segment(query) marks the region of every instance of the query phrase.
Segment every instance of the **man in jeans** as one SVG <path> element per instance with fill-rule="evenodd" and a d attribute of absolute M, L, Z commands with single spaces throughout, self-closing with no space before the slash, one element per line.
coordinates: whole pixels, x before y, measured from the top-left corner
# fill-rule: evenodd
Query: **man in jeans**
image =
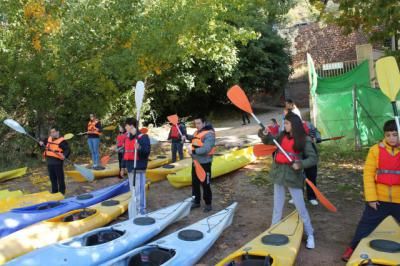
<path fill-rule="evenodd" d="M 192 164 L 192 194 L 194 198 L 192 205 L 192 209 L 200 207 L 201 191 L 200 184 L 203 188 L 203 198 L 205 202 L 204 212 L 208 212 L 212 210 L 212 205 L 211 178 L 211 170 L 213 155 L 215 152 L 215 131 L 211 125 L 206 123 L 205 117 L 199 116 L 194 120 L 197 131 L 192 135 L 188 135 L 187 138 L 192 141 L 191 147 L 187 152 L 192 156 L 193 160 L 197 160 L 206 173 L 206 177 L 203 183 L 200 181 L 196 174 L 194 164 Z"/>
<path fill-rule="evenodd" d="M 87 130 L 88 140 L 88 144 L 91 154 L 91 156 L 93 164 L 93 169 L 96 170 L 102 170 L 105 168 L 100 165 L 99 153 L 100 143 L 100 137 L 102 130 L 101 124 L 99 120 L 96 118 L 95 114 L 90 114 L 90 119 L 88 123 Z"/>
<path fill-rule="evenodd" d="M 183 140 L 182 136 L 185 137 L 187 133 L 186 132 L 186 128 L 184 124 L 180 122 L 176 127 L 176 125 L 172 125 L 169 133 L 168 140 L 171 140 L 171 142 L 172 162 L 176 162 L 176 155 L 178 152 L 179 156 L 179 159 L 182 160 L 184 156 L 183 153 Z"/>

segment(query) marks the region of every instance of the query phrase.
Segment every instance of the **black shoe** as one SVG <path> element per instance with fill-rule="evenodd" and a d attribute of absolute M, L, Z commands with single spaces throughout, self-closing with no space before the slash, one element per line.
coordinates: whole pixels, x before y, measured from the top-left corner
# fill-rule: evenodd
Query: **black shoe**
<path fill-rule="evenodd" d="M 205 213 L 212 211 L 212 206 L 210 205 L 206 205 L 203 210 L 204 214 Z"/>
<path fill-rule="evenodd" d="M 98 165 L 100 166 L 97 166 L 93 167 L 93 170 L 104 170 L 105 168 L 105 167 Z"/>
<path fill-rule="evenodd" d="M 201 206 L 200 203 L 195 203 L 193 202 L 191 206 L 191 210 L 197 208 L 199 208 Z"/>

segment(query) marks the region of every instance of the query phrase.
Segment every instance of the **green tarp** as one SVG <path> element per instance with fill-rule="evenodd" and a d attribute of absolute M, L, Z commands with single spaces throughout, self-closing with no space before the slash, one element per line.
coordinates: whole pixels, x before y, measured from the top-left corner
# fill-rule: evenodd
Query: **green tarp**
<path fill-rule="evenodd" d="M 313 64 L 311 57 L 308 57 L 309 69 L 309 75 L 311 83 L 310 89 L 310 93 L 316 125 L 321 132 L 323 137 L 331 137 L 345 135 L 347 141 L 354 141 L 357 135 L 362 145 L 371 145 L 380 141 L 383 137 L 382 127 L 385 121 L 393 118 L 393 113 L 392 108 L 388 99 L 379 89 L 371 88 L 368 61 L 362 63 L 352 70 L 340 76 L 326 78 L 318 77 Z M 353 100 L 356 99 L 356 119 L 354 115 Z M 352 95 L 355 94 L 355 99 Z"/>

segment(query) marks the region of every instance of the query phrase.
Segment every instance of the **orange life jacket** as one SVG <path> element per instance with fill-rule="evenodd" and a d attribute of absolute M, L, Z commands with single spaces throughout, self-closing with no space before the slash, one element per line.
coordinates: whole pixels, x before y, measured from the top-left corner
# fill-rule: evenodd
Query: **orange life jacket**
<path fill-rule="evenodd" d="M 137 139 L 135 137 L 132 141 L 127 134 L 124 144 L 124 154 L 123 159 L 126 160 L 135 160 L 135 147 L 136 141 L 140 139 L 145 135 L 142 134 L 138 135 Z M 138 151 L 136 155 L 136 160 L 140 160 Z"/>
<path fill-rule="evenodd" d="M 294 145 L 294 138 L 289 139 L 286 135 L 282 138 L 282 140 L 280 144 L 282 147 L 293 161 L 295 161 L 299 160 L 299 152 L 294 151 L 293 147 Z M 278 149 L 275 157 L 275 162 L 281 164 L 291 164 L 291 163 L 283 153 Z"/>
<path fill-rule="evenodd" d="M 173 125 L 171 128 L 171 136 L 170 134 L 171 139 L 178 139 L 180 138 L 180 134 L 178 128 L 179 125 Z"/>
<path fill-rule="evenodd" d="M 92 134 L 101 135 L 101 133 L 96 126 L 99 121 L 97 119 L 93 121 L 90 120 L 88 123 L 87 130 L 89 134 Z"/>
<path fill-rule="evenodd" d="M 64 139 L 63 137 L 53 140 L 52 137 L 48 137 L 48 140 L 45 149 L 44 154 L 43 152 L 44 157 L 53 157 L 58 159 L 63 160 L 63 159 L 60 154 L 61 153 L 62 155 L 63 151 L 59 146 L 62 141 L 64 141 Z"/>
<path fill-rule="evenodd" d="M 206 135 L 206 134 L 210 133 L 215 134 L 214 131 L 210 130 L 204 130 L 206 131 L 201 131 L 199 134 L 197 130 L 194 134 L 194 136 L 191 142 L 192 150 L 196 149 L 195 148 L 201 147 L 205 144 L 203 142 Z M 208 154 L 210 156 L 214 154 L 216 150 L 214 146 Z"/>
<path fill-rule="evenodd" d="M 382 143 L 379 146 L 379 157 L 377 173 L 376 178 L 376 182 L 380 184 L 384 184 L 390 186 L 396 185 L 400 185 L 400 152 L 396 155 L 390 154 Z"/>

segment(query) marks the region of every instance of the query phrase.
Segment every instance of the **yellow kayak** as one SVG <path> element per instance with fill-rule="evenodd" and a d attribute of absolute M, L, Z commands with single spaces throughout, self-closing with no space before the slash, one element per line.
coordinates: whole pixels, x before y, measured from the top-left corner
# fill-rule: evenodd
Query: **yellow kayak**
<path fill-rule="evenodd" d="M 61 200 L 64 198 L 63 194 L 59 193 L 55 193 L 53 194 L 47 191 L 22 195 L 22 191 L 19 196 L 6 198 L 0 200 L 0 213 L 6 212 L 10 210 L 10 209 L 23 207 L 41 203 L 49 201 L 56 201 Z"/>
<path fill-rule="evenodd" d="M 18 197 L 24 194 L 23 193 L 23 192 L 19 190 L 14 191 L 4 190 L 0 190 L 0 201 L 13 198 Z"/>
<path fill-rule="evenodd" d="M 127 209 L 130 198 L 130 192 L 120 195 L 87 208 L 75 210 L 45 221 L 32 225 L 0 239 L 0 265 L 8 261 L 31 251 L 83 233 L 90 230 L 103 226 L 109 223 L 125 212 Z"/>
<path fill-rule="evenodd" d="M 25 175 L 27 171 L 27 167 L 22 167 L 24 168 L 21 168 L 0 173 L 0 181 L 6 181 L 15 178 Z"/>
<path fill-rule="evenodd" d="M 92 170 L 93 173 L 95 177 L 95 179 L 99 179 L 107 177 L 114 177 L 119 175 L 119 163 L 111 163 L 106 165 L 104 170 Z M 150 158 L 148 164 L 148 169 L 155 168 L 167 163 L 170 161 L 170 157 L 166 156 L 156 156 Z M 80 182 L 87 182 L 87 179 L 82 176 L 79 172 L 75 170 L 70 170 L 72 171 L 65 171 L 65 174 L 69 177 L 73 178 L 75 181 Z M 88 166 L 86 165 L 82 165 L 86 167 Z"/>
<path fill-rule="evenodd" d="M 300 247 L 303 233 L 303 223 L 296 210 L 294 211 L 280 222 L 267 230 L 236 251 L 232 253 L 218 263 L 217 266 L 238 265 L 260 265 L 283 266 L 289 266 L 294 264 Z"/>
<path fill-rule="evenodd" d="M 188 158 L 175 162 L 176 163 L 167 164 L 157 168 L 152 169 L 148 169 L 146 172 L 146 178 L 152 182 L 156 182 L 160 181 L 164 179 L 170 174 L 175 173 L 178 171 L 182 170 L 182 169 L 190 167 L 192 163 L 192 159 Z"/>
<path fill-rule="evenodd" d="M 211 173 L 213 178 L 215 178 L 226 174 L 241 168 L 251 163 L 256 159 L 253 153 L 253 149 L 251 146 L 246 148 L 240 149 L 217 156 L 215 156 L 212 165 L 212 169 Z M 169 174 L 167 177 L 172 186 L 179 188 L 186 186 L 190 186 L 192 182 L 191 173 L 191 168 L 189 167 L 184 169 L 173 174 Z"/>
<path fill-rule="evenodd" d="M 349 266 L 370 265 L 400 265 L 400 226 L 391 215 L 389 216 L 367 237 L 361 240 L 351 257 L 346 265 Z M 371 264 L 367 263 L 371 261 Z"/>

